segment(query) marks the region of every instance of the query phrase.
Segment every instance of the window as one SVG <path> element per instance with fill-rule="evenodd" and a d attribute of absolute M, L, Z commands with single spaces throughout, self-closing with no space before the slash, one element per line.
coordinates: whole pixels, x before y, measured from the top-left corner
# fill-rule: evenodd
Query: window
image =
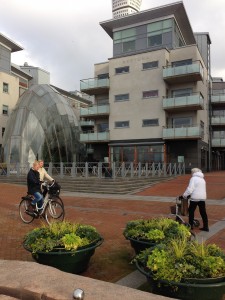
<path fill-rule="evenodd" d="M 129 94 L 118 94 L 120 95 L 115 95 L 115 101 L 128 101 L 129 99 Z"/>
<path fill-rule="evenodd" d="M 124 66 L 126 67 L 120 67 L 115 69 L 115 73 L 117 74 L 128 73 L 129 71 L 129 66 Z"/>
<path fill-rule="evenodd" d="M 158 66 L 158 61 L 153 61 L 151 62 L 143 63 L 143 70 L 148 69 L 157 68 Z"/>
<path fill-rule="evenodd" d="M 152 90 L 150 91 L 145 91 L 144 90 L 143 95 L 144 100 L 145 98 L 149 98 L 158 97 L 158 90 Z"/>
<path fill-rule="evenodd" d="M 192 64 L 192 59 L 186 59 L 188 60 L 184 60 L 172 62 L 172 67 L 177 67 L 181 66 L 190 65 Z"/>
<path fill-rule="evenodd" d="M 173 121 L 173 128 L 189 127 L 192 126 L 192 118 L 190 117 L 182 117 L 178 118 L 174 118 Z"/>
<path fill-rule="evenodd" d="M 101 74 L 97 75 L 97 78 L 100 79 L 108 79 L 109 77 L 109 73 L 103 73 L 105 74 Z"/>
<path fill-rule="evenodd" d="M 119 121 L 115 122 L 115 128 L 128 128 L 129 126 L 129 121 Z"/>
<path fill-rule="evenodd" d="M 162 34 L 157 34 L 159 35 L 155 35 L 148 37 L 148 45 L 151 46 L 155 46 L 162 45 Z"/>
<path fill-rule="evenodd" d="M 8 106 L 7 105 L 3 105 L 2 114 L 7 115 L 8 115 Z"/>
<path fill-rule="evenodd" d="M 109 127 L 109 124 L 107 123 L 100 123 L 96 125 L 98 126 L 98 132 L 104 132 L 108 131 Z"/>
<path fill-rule="evenodd" d="M 146 119 L 142 120 L 142 127 L 154 126 L 158 126 L 159 124 L 159 123 L 158 119 Z"/>
<path fill-rule="evenodd" d="M 173 90 L 172 93 L 172 97 L 181 97 L 188 96 L 192 95 L 192 88 L 186 88 L 188 89 L 183 89 Z"/>
<path fill-rule="evenodd" d="M 134 51 L 135 49 L 135 41 L 125 41 L 127 42 L 123 42 L 122 47 L 123 45 L 123 52 L 127 52 Z"/>
<path fill-rule="evenodd" d="M 2 137 L 3 137 L 5 130 L 4 126 L 3 128 L 2 126 Z"/>
<path fill-rule="evenodd" d="M 4 93 L 8 93 L 9 91 L 9 87 L 8 83 L 4 83 L 3 81 L 3 91 Z"/>

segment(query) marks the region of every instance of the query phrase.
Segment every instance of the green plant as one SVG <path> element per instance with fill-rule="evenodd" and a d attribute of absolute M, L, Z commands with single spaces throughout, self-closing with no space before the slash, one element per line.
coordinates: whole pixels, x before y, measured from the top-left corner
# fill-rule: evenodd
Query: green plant
<path fill-rule="evenodd" d="M 214 244 L 210 244 L 200 243 L 196 241 L 188 241 L 186 238 L 175 240 L 174 238 L 171 243 L 158 245 L 153 248 L 147 249 L 136 256 L 135 261 L 139 262 L 152 276 L 156 280 L 164 280 L 172 282 L 187 282 L 192 278 L 213 278 L 225 276 L 225 256 L 223 250 Z"/>
<path fill-rule="evenodd" d="M 123 233 L 126 239 L 132 238 L 139 240 L 146 240 L 150 242 L 156 243 L 163 242 L 167 242 L 173 238 L 180 238 L 184 237 L 188 239 L 191 235 L 190 231 L 186 226 L 175 221 L 169 218 L 152 218 L 154 219 L 142 220 L 137 220 L 129 221 L 126 226 Z"/>
<path fill-rule="evenodd" d="M 93 243 L 97 243 L 101 239 L 100 235 L 94 227 L 89 225 L 76 224 L 66 221 L 53 223 L 49 226 L 45 225 L 34 229 L 28 233 L 26 235 L 24 239 L 24 246 L 28 249 L 33 253 L 40 251 L 44 252 L 48 252 L 54 250 L 65 250 L 70 251 L 78 249 L 79 247 L 83 247 Z"/>

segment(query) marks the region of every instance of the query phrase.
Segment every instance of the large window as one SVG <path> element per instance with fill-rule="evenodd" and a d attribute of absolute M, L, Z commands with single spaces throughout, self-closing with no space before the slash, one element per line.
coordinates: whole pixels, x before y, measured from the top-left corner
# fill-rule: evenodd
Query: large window
<path fill-rule="evenodd" d="M 192 64 L 192 59 L 186 59 L 188 60 L 184 60 L 176 61 L 172 62 L 172 67 L 176 67 L 190 65 Z"/>
<path fill-rule="evenodd" d="M 181 97 L 188 96 L 192 95 L 192 88 L 188 88 L 186 89 L 181 89 L 173 90 L 172 93 L 172 97 Z"/>
<path fill-rule="evenodd" d="M 160 45 L 166 44 L 166 42 L 164 44 L 163 37 L 164 35 L 169 32 L 172 32 L 172 23 L 173 25 L 172 19 L 168 19 L 168 20 L 159 21 L 157 22 L 151 23 L 147 25 L 148 44 L 149 47 L 159 46 Z M 166 37 L 165 40 L 166 41 Z"/>
<path fill-rule="evenodd" d="M 192 126 L 192 118 L 190 117 L 176 117 L 178 118 L 174 118 L 173 121 L 173 127 L 175 128 L 188 127 Z"/>
<path fill-rule="evenodd" d="M 116 122 L 115 123 L 115 128 L 129 128 L 129 121 L 118 121 Z"/>
<path fill-rule="evenodd" d="M 130 100 L 129 99 L 129 94 L 118 94 L 120 95 L 115 95 L 115 102 L 126 101 Z"/>
<path fill-rule="evenodd" d="M 2 110 L 2 114 L 4 115 L 8 115 L 8 106 L 7 105 L 3 105 Z"/>
<path fill-rule="evenodd" d="M 152 90 L 148 91 L 143 91 L 143 96 L 142 94 L 143 99 L 150 98 L 158 97 L 158 90 Z"/>

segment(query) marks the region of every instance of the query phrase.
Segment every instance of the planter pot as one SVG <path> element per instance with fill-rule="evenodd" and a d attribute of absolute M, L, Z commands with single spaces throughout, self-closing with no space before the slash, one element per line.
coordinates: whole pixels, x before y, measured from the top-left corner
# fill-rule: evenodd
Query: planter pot
<path fill-rule="evenodd" d="M 68 251 L 62 250 L 46 252 L 42 252 L 32 253 L 32 256 L 38 263 L 54 267 L 61 270 L 62 271 L 70 273 L 77 274 L 84 272 L 88 267 L 89 262 L 91 257 L 94 253 L 96 248 L 100 246 L 103 241 L 103 237 L 102 239 L 98 241 L 98 242 L 74 251 Z M 28 248 L 24 247 L 24 248 L 30 252 L 31 252 Z"/>
<path fill-rule="evenodd" d="M 136 262 L 136 266 L 139 271 L 146 276 L 148 282 L 150 286 L 150 289 L 152 293 L 160 295 L 177 299 L 188 300 L 223 300 L 223 296 L 225 293 L 225 278 L 193 279 L 188 283 L 180 283 L 172 282 L 161 280 L 154 280 L 151 275 L 151 273 L 146 272 L 143 266 L 140 265 L 140 263 Z"/>
<path fill-rule="evenodd" d="M 139 240 L 131 238 L 128 237 L 127 239 L 129 240 L 132 247 L 135 251 L 136 255 L 140 253 L 142 251 L 148 248 L 153 247 L 157 244 L 156 243 L 150 242 L 146 240 Z"/>

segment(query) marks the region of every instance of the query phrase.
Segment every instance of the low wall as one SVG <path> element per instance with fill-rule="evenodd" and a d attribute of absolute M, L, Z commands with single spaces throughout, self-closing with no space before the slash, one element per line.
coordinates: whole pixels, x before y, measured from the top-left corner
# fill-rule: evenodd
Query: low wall
<path fill-rule="evenodd" d="M 70 300 L 74 299 L 73 294 L 75 290 L 79 288 L 85 292 L 84 300 L 112 300 L 116 299 L 127 300 L 134 300 L 138 299 L 143 300 L 165 300 L 169 298 L 159 296 L 151 294 L 152 293 L 143 292 L 130 288 L 89 278 L 68 273 L 63 272 L 57 269 L 39 264 L 35 262 L 14 261 L 0 260 L 0 300 L 20 299 L 25 300 Z"/>

